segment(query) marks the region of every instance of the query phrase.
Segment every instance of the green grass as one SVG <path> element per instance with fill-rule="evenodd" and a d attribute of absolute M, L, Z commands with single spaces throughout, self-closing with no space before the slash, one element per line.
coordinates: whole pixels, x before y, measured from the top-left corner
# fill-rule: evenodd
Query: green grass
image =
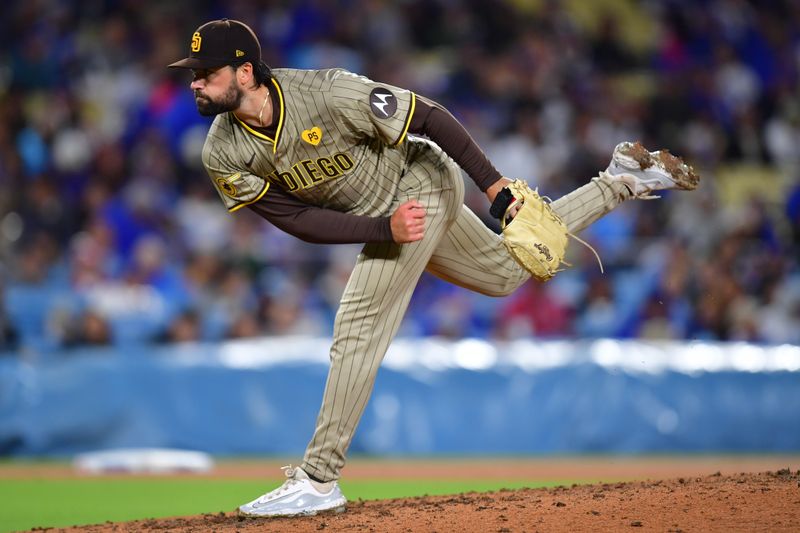
<path fill-rule="evenodd" d="M 22 530 L 36 527 L 60 527 L 149 518 L 229 511 L 278 485 L 281 481 L 243 480 L 221 480 L 201 478 L 153 478 L 38 479 L 34 480 L 0 479 L 0 532 Z M 342 488 L 349 500 L 395 498 L 424 495 L 449 494 L 471 491 L 489 491 L 498 489 L 569 484 L 573 481 L 554 482 L 545 484 L 536 482 L 484 480 L 433 481 L 396 480 L 389 481 L 354 480 L 341 482 Z"/>

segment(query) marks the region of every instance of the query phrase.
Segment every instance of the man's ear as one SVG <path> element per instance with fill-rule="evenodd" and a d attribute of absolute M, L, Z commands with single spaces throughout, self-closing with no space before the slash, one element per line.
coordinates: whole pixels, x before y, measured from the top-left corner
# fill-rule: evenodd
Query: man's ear
<path fill-rule="evenodd" d="M 253 66 L 251 62 L 246 62 L 236 67 L 236 75 L 239 82 L 243 85 L 248 84 L 252 81 L 253 77 Z"/>

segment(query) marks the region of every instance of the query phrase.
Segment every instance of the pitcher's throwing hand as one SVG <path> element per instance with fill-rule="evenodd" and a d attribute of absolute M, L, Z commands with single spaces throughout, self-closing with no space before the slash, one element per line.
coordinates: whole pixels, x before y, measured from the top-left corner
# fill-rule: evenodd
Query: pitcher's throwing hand
<path fill-rule="evenodd" d="M 414 242 L 420 240 L 424 237 L 424 233 L 425 217 L 426 213 L 424 208 L 418 200 L 414 199 L 403 203 L 398 208 L 392 215 L 390 224 L 394 241 L 399 244 Z"/>

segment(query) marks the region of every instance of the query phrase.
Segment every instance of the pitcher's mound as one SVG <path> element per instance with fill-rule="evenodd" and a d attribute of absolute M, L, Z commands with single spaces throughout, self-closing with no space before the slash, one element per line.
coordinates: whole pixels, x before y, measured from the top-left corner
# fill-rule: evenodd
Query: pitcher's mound
<path fill-rule="evenodd" d="M 456 532 L 647 531 L 678 532 L 705 531 L 747 531 L 800 532 L 800 473 L 787 470 L 757 474 L 715 475 L 704 477 L 536 489 L 503 490 L 490 493 L 468 493 L 451 496 L 437 496 L 390 500 L 349 502 L 347 513 L 299 518 L 262 519 L 243 519 L 231 513 L 87 526 L 77 530 L 96 532 L 178 531 L 183 532 L 217 531 L 302 532 L 339 531 L 410 532 Z"/>

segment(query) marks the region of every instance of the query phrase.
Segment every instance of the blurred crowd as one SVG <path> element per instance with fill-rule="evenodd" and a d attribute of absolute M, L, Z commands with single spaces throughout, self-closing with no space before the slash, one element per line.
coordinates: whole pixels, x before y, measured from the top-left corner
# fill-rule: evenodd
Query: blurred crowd
<path fill-rule="evenodd" d="M 667 147 L 693 164 L 703 178 L 698 192 L 666 192 L 661 200 L 628 202 L 583 233 L 604 259 L 605 275 L 583 247 L 571 246 L 573 267 L 546 284 L 528 283 L 510 297 L 492 300 L 424 275 L 415 293 L 400 334 L 506 339 L 523 336 L 738 340 L 767 343 L 800 343 L 800 3 L 793 0 L 615 0 L 576 2 L 545 0 L 286 0 L 166 1 L 144 7 L 134 0 L 28 0 L 5 3 L 0 31 L 0 353 L 34 353 L 85 345 L 123 345 L 215 340 L 262 335 L 330 335 L 336 307 L 359 247 L 310 245 L 284 234 L 247 210 L 227 214 L 201 166 L 200 152 L 210 120 L 198 116 L 188 87 L 190 74 L 164 66 L 185 55 L 192 30 L 209 19 L 225 17 L 247 21 L 260 36 L 266 62 L 274 67 L 318 68 L 338 66 L 432 97 L 454 112 L 504 175 L 524 178 L 552 198 L 582 185 L 606 167 L 615 144 L 623 140 L 640 140 L 651 149 Z M 486 198 L 470 184 L 467 202 L 491 227 Z"/>

